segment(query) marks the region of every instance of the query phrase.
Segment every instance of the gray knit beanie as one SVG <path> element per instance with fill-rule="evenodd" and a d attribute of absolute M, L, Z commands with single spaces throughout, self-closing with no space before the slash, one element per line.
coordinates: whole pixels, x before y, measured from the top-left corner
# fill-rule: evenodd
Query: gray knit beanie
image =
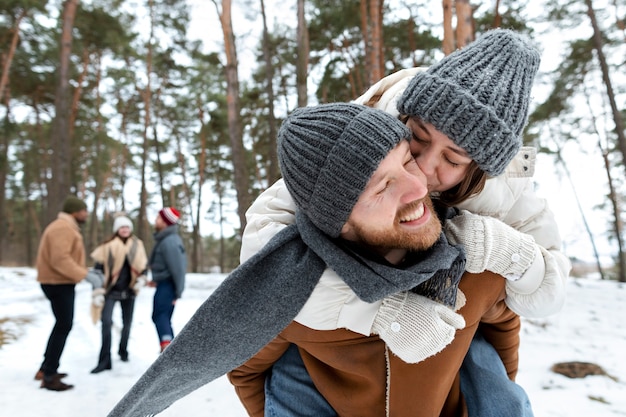
<path fill-rule="evenodd" d="M 501 174 L 522 145 L 521 135 L 527 121 L 531 89 L 540 61 L 540 53 L 526 38 L 510 30 L 496 29 L 488 32 L 466 47 L 447 56 L 424 72 L 415 75 L 398 102 L 398 109 L 401 114 L 418 117 L 446 135 L 469 154 L 482 170 L 493 177 Z"/>
<path fill-rule="evenodd" d="M 334 103 L 296 109 L 283 123 L 278 133 L 278 158 L 286 186 L 296 204 L 319 229 L 332 237 L 338 237 L 355 204 L 375 170 L 386 156 L 401 140 L 410 138 L 410 132 L 406 126 L 394 117 L 382 111 L 351 103 Z"/>

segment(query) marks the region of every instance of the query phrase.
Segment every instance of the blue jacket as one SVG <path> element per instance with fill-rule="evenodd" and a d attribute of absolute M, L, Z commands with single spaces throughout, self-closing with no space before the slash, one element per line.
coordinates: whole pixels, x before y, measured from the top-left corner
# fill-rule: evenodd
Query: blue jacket
<path fill-rule="evenodd" d="M 158 283 L 167 280 L 172 280 L 175 287 L 176 299 L 181 298 L 185 283 L 185 276 L 187 265 L 186 255 L 183 243 L 178 232 L 178 225 L 171 225 L 160 231 L 155 233 L 154 237 L 156 242 L 151 254 L 149 264 L 152 275 L 152 280 Z"/>

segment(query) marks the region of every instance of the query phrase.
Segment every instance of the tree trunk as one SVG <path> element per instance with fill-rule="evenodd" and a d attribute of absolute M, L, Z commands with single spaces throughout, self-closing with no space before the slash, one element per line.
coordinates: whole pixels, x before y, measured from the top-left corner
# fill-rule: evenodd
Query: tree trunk
<path fill-rule="evenodd" d="M 499 9 L 500 5 L 500 0 L 497 0 L 494 9 L 494 17 L 493 28 L 499 28 L 501 27 L 502 19 Z"/>
<path fill-rule="evenodd" d="M 412 14 L 411 8 L 409 8 L 410 15 L 406 22 L 407 24 L 407 31 L 406 29 L 407 37 L 407 43 L 410 51 L 413 51 L 412 55 L 412 64 L 414 67 L 418 66 L 418 61 L 416 52 L 418 51 L 417 43 L 415 37 L 415 18 Z"/>
<path fill-rule="evenodd" d="M 6 204 L 6 180 L 8 172 L 8 160 L 9 138 L 9 134 L 4 134 L 0 140 L 0 217 L 5 218 L 6 209 L 5 211 Z M 3 252 L 4 246 L 8 239 L 7 226 L 7 221 L 0 221 L 0 265 L 4 259 Z M 7 106 L 7 110 L 5 116 L 5 126 L 8 125 L 10 110 L 9 106 Z"/>
<path fill-rule="evenodd" d="M 297 93 L 298 97 L 297 101 L 299 107 L 305 107 L 308 103 L 308 92 L 307 85 L 308 73 L 309 51 L 308 28 L 304 13 L 304 8 L 305 0 L 297 0 L 297 18 L 298 22 L 297 27 L 297 44 L 298 48 L 296 66 L 296 73 Z"/>
<path fill-rule="evenodd" d="M 101 58 L 101 54 L 97 54 L 94 61 L 96 73 L 94 90 L 96 95 L 95 107 L 97 111 L 96 120 L 96 131 L 97 133 L 90 157 L 94 160 L 91 168 L 92 172 L 87 173 L 84 184 L 88 184 L 88 177 L 91 176 L 94 182 L 93 194 L 94 200 L 91 212 L 91 218 L 86 246 L 89 254 L 98 244 L 99 223 L 97 212 L 103 191 L 112 173 L 111 164 L 102 165 L 96 161 L 99 157 L 101 149 L 106 145 L 101 143 L 101 138 L 106 136 L 106 127 L 100 111 L 101 104 L 100 87 L 102 75 Z M 76 104 L 76 109 L 72 111 L 73 115 L 77 115 L 77 108 L 78 98 L 75 94 Z M 85 69 L 88 59 L 84 59 Z M 83 57 L 89 57 L 86 52 Z M 71 126 L 75 126 L 72 121 Z"/>
<path fill-rule="evenodd" d="M 380 0 L 369 0 L 369 9 L 371 33 L 371 58 L 372 66 L 369 80 L 369 86 L 372 85 L 385 76 L 384 59 L 383 23 L 382 8 L 384 3 Z"/>
<path fill-rule="evenodd" d="M 10 67 L 15 53 L 19 36 L 19 26 L 21 22 L 26 15 L 26 9 L 17 17 L 14 27 L 11 30 L 12 34 L 9 48 L 6 55 L 2 56 L 3 60 L 2 72 L 0 78 L 0 103 L 7 96 L 5 105 L 7 110 L 5 116 L 5 126 L 8 126 L 10 112 L 9 99 L 9 95 L 4 96 L 4 90 L 8 84 Z M 6 204 L 6 180 L 8 172 L 8 164 L 9 134 L 4 134 L 0 146 L 0 216 L 4 217 Z M 0 264 L 3 260 L 3 249 L 7 239 L 7 231 L 6 222 L 0 222 Z"/>
<path fill-rule="evenodd" d="M 153 101 L 154 106 L 152 106 L 155 116 L 155 120 L 152 120 L 152 140 L 153 140 L 156 157 L 157 172 L 159 180 L 159 188 L 161 192 L 162 207 L 170 206 L 174 206 L 177 204 L 175 200 L 166 198 L 168 191 L 171 191 L 171 186 L 167 191 L 165 188 L 165 178 L 161 154 L 161 150 L 157 126 L 158 121 L 156 115 L 160 114 L 157 109 L 160 102 L 160 95 L 158 93 L 154 96 Z"/>
<path fill-rule="evenodd" d="M 442 50 L 446 56 L 452 53 L 456 48 L 455 46 L 454 31 L 452 23 L 453 13 L 454 15 L 453 6 L 453 0 L 443 0 L 443 35 Z"/>
<path fill-rule="evenodd" d="M 372 45 L 370 27 L 368 15 L 369 11 L 368 0 L 360 0 L 360 22 L 361 30 L 365 53 L 365 72 L 369 83 L 371 76 L 369 75 L 373 72 L 372 51 Z M 354 68 L 354 64 L 351 64 L 351 67 Z M 347 58 L 345 62 L 349 62 Z"/>
<path fill-rule="evenodd" d="M 366 78 L 367 87 L 372 85 L 384 76 L 384 61 L 382 31 L 382 4 L 380 0 L 360 0 L 361 25 L 361 29 L 363 41 L 365 46 Z M 357 90 L 361 91 L 361 85 Z"/>
<path fill-rule="evenodd" d="M 69 82 L 71 49 L 73 40 L 72 33 L 77 8 L 79 0 L 66 0 L 63 5 L 62 22 L 62 30 L 60 44 L 60 55 L 58 75 L 58 82 L 55 97 L 55 114 L 50 137 L 50 148 L 52 152 L 51 165 L 51 179 L 48 184 L 46 224 L 53 220 L 62 207 L 63 201 L 70 191 L 71 138 L 69 125 L 70 111 L 70 86 Z"/>
<path fill-rule="evenodd" d="M 8 51 L 6 52 L 6 56 L 4 56 L 3 63 L 2 73 L 0 77 L 0 103 L 4 97 L 4 91 L 8 83 L 11 64 L 14 56 L 18 41 L 19 37 L 19 26 L 21 22 L 26 15 L 26 10 L 23 10 L 21 14 L 17 18 L 14 26 L 11 30 L 12 34 L 11 41 Z"/>
<path fill-rule="evenodd" d="M 472 42 L 474 38 L 473 23 L 472 10 L 468 0 L 456 0 L 455 5 L 457 18 L 456 39 L 456 46 L 459 50 Z"/>
<path fill-rule="evenodd" d="M 179 167 L 181 168 L 182 184 L 183 191 L 186 201 L 184 205 L 188 206 L 190 220 L 194 231 L 199 227 L 198 226 L 199 218 L 194 218 L 194 213 L 192 203 L 191 189 L 188 184 L 186 161 L 185 155 L 183 153 L 179 132 L 174 132 L 174 136 L 176 140 L 176 153 Z M 192 260 L 192 272 L 198 272 L 197 263 Z M 182 208 L 184 202 L 180 202 L 181 208 Z"/>
<path fill-rule="evenodd" d="M 240 221 L 240 234 L 242 234 L 246 224 L 245 212 L 250 205 L 251 201 L 248 170 L 243 143 L 243 130 L 241 125 L 238 71 L 238 65 L 235 41 L 232 25 L 231 8 L 231 0 L 223 0 L 221 13 L 216 0 L 213 1 L 220 19 L 223 32 L 225 52 L 227 60 L 226 67 L 227 93 L 227 105 L 229 134 L 231 143 L 234 172 L 234 179 L 238 205 L 237 209 Z"/>
<path fill-rule="evenodd" d="M 202 238 L 200 235 L 200 225 L 202 217 L 202 192 L 205 181 L 206 157 L 206 128 L 204 118 L 203 102 L 199 99 L 197 103 L 198 111 L 198 117 L 200 124 L 200 154 L 198 162 L 198 182 L 196 216 L 197 221 L 192 230 L 192 244 L 191 261 L 192 271 L 199 269 L 199 266 L 204 267 L 200 263 L 200 254 L 202 250 Z"/>
<path fill-rule="evenodd" d="M 598 26 L 591 0 L 585 0 L 587 7 L 587 13 L 590 19 L 593 29 L 593 35 L 592 40 L 599 60 L 603 81 L 606 87 L 607 95 L 613 115 L 617 137 L 617 146 L 621 153 L 624 168 L 626 171 L 626 143 L 625 128 L 622 116 L 616 103 L 615 96 L 611 81 L 609 74 L 609 69 L 603 51 L 603 47 L 602 34 Z"/>
<path fill-rule="evenodd" d="M 154 33 L 154 17 L 153 9 L 154 7 L 153 0 L 149 0 L 150 22 L 150 33 L 148 43 L 148 49 L 146 59 L 146 84 L 145 89 L 140 90 L 144 105 L 143 147 L 141 167 L 140 204 L 137 225 L 137 235 L 142 239 L 148 236 L 147 201 L 147 189 L 146 185 L 147 179 L 147 167 L 150 147 L 148 134 L 151 121 L 151 106 L 152 96 L 151 87 L 152 61 Z"/>
<path fill-rule="evenodd" d="M 220 274 L 225 271 L 225 253 L 224 230 L 223 203 L 223 190 L 220 179 L 219 175 L 216 175 L 216 182 L 215 189 L 218 199 L 218 213 L 219 235 L 219 255 L 218 260 Z"/>
<path fill-rule="evenodd" d="M 268 99 L 268 125 L 269 129 L 268 148 L 267 155 L 268 161 L 266 161 L 268 187 L 280 178 L 278 164 L 276 138 L 277 133 L 274 106 L 274 89 L 273 85 L 274 67 L 271 60 L 270 39 L 267 27 L 264 0 L 260 0 L 263 24 L 263 48 L 265 65 L 266 83 L 266 92 Z"/>
<path fill-rule="evenodd" d="M 625 128 L 621 112 L 617 105 L 614 92 L 609 74 L 609 70 L 603 50 L 602 34 L 597 23 L 595 12 L 592 5 L 592 0 L 584 0 L 587 7 L 587 13 L 590 19 L 593 29 L 593 35 L 592 40 L 599 60 L 603 81 L 607 91 L 607 95 L 613 115 L 613 119 L 617 136 L 617 148 L 621 151 L 624 169 L 626 170 L 626 143 Z M 614 212 L 615 220 L 615 231 L 618 242 L 618 273 L 620 282 L 626 282 L 626 256 L 623 251 L 622 229 L 621 212 L 619 209 L 619 202 L 616 195 L 613 195 Z"/>
<path fill-rule="evenodd" d="M 621 237 L 623 233 L 623 223 L 621 219 L 622 214 L 620 201 L 617 190 L 615 189 L 614 182 L 611 173 L 611 163 L 609 159 L 609 153 L 605 151 L 601 147 L 605 169 L 607 174 L 609 189 L 609 199 L 613 208 L 614 228 L 613 232 L 616 237 L 618 247 L 617 258 L 617 266 L 618 282 L 626 282 L 626 254 L 624 251 L 624 243 Z"/>

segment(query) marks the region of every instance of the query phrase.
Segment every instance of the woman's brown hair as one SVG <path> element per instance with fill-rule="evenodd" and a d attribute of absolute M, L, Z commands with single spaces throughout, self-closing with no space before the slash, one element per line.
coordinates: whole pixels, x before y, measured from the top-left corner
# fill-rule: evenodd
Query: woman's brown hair
<path fill-rule="evenodd" d="M 468 170 L 463 180 L 454 187 L 439 194 L 436 198 L 442 203 L 450 207 L 457 205 L 479 193 L 484 189 L 485 183 L 488 177 L 486 173 L 481 169 L 475 161 L 472 161 L 468 167 Z"/>

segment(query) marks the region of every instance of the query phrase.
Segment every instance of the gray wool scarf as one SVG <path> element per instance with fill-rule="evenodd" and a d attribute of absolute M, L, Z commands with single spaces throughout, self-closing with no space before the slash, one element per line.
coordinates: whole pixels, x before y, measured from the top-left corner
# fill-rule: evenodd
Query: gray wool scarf
<path fill-rule="evenodd" d="M 342 240 L 330 238 L 315 227 L 305 215 L 297 212 L 296 223 L 282 230 L 258 253 L 233 271 L 202 305 L 172 342 L 113 409 L 107 417 L 143 417 L 157 414 L 179 399 L 241 365 L 253 356 L 288 326 L 306 302 L 327 266 L 335 270 L 361 299 L 371 302 L 401 291 L 411 290 L 454 306 L 457 287 L 465 265 L 463 249 L 449 244 L 443 234 L 435 245 L 427 251 L 416 255 L 411 263 L 402 265 L 400 269 L 385 262 L 376 262 L 345 246 Z"/>

